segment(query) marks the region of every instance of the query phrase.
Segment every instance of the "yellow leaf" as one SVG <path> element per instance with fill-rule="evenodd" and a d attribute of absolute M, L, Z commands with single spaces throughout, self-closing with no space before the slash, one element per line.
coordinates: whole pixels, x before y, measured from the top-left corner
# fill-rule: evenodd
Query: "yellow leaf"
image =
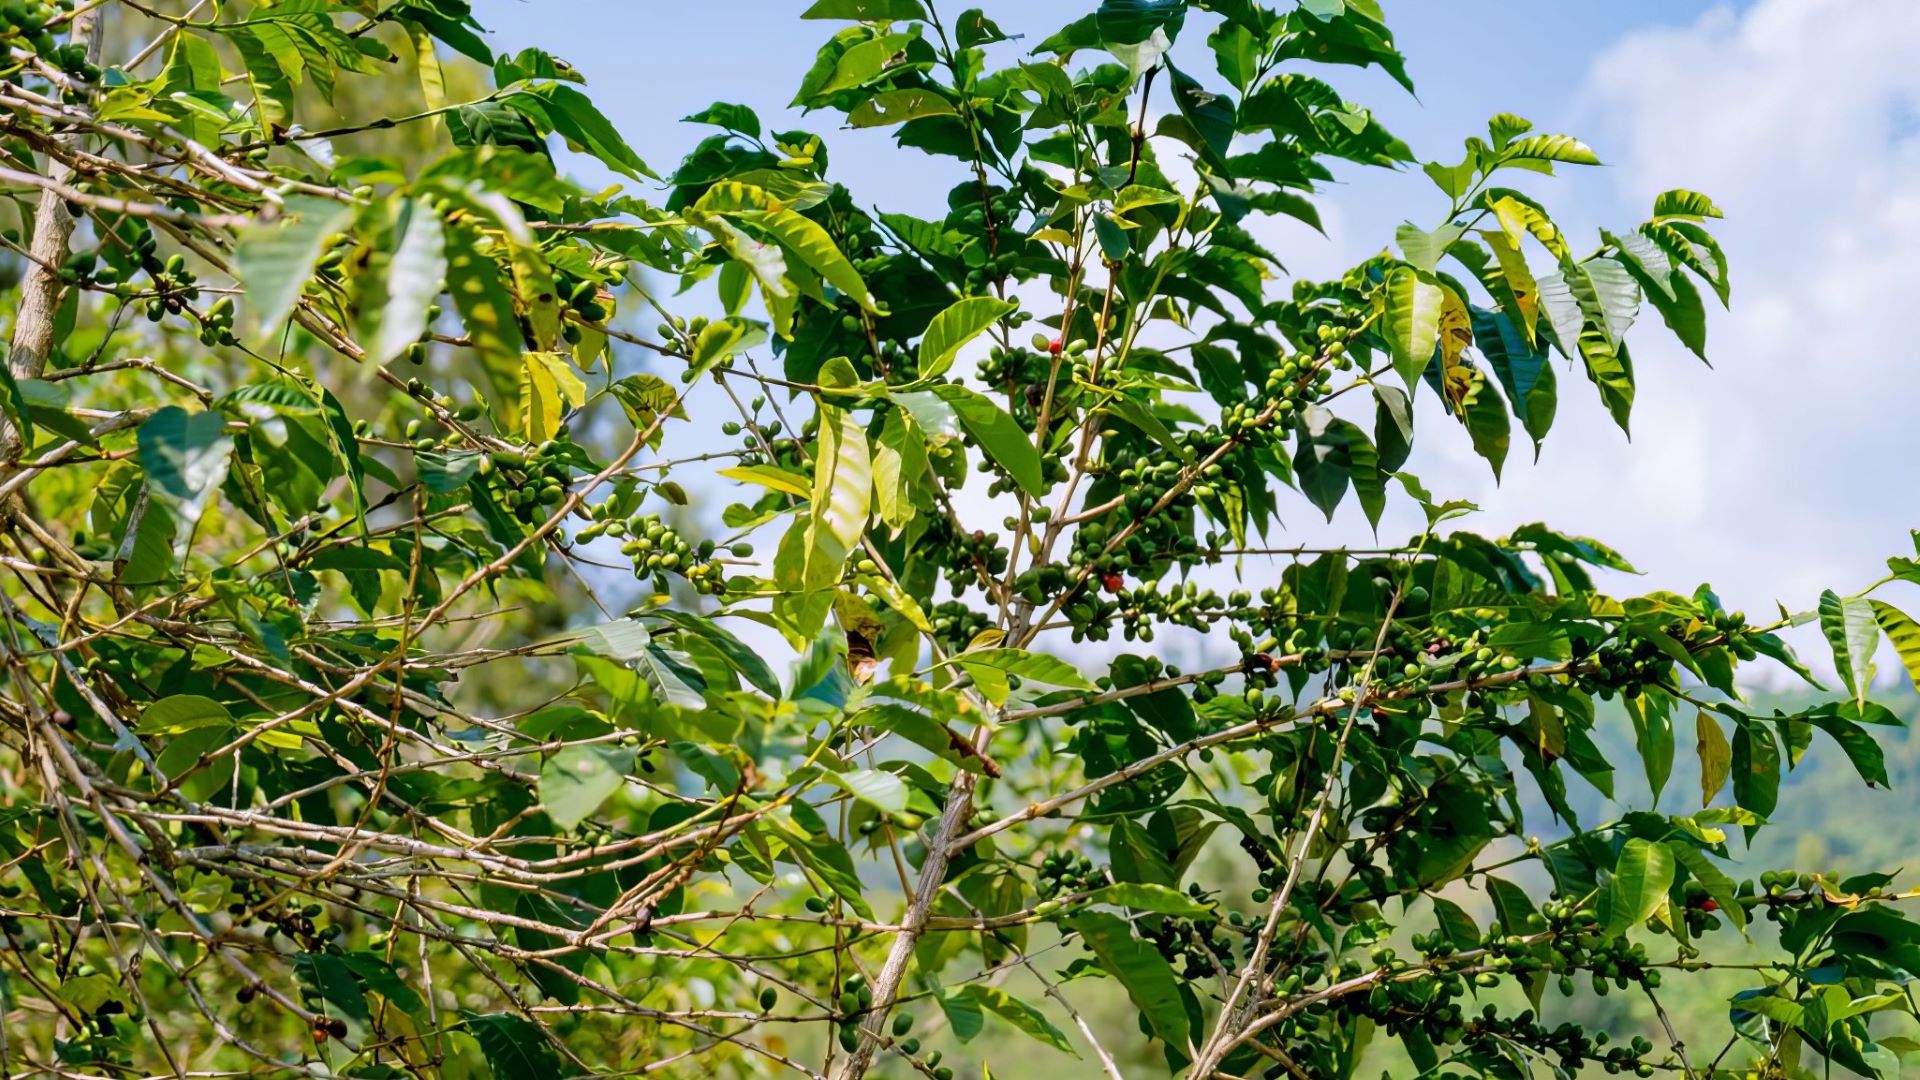
<path fill-rule="evenodd" d="M 524 356 L 520 387 L 522 433 L 528 442 L 537 443 L 553 438 L 561 426 L 567 410 L 583 404 L 587 395 L 586 385 L 562 354 L 550 352 L 527 352 Z"/>

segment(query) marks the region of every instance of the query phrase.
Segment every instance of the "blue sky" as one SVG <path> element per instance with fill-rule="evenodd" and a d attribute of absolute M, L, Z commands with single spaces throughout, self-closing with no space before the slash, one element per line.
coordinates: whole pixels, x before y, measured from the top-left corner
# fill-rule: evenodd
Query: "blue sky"
<path fill-rule="evenodd" d="M 1822 587 L 1848 592 L 1880 576 L 1887 554 L 1913 554 L 1907 530 L 1920 526 L 1920 494 L 1907 449 L 1920 416 L 1920 370 L 1910 342 L 1920 288 L 1920 8 L 1911 0 L 1620 0 L 1583 4 L 1506 0 L 1383 0 L 1420 94 L 1414 99 L 1377 74 L 1339 73 L 1333 79 L 1426 158 L 1458 159 L 1460 141 L 1494 112 L 1512 111 L 1590 142 L 1609 165 L 1532 186 L 1582 244 L 1600 227 L 1638 222 L 1658 190 L 1683 186 L 1709 192 L 1729 214 L 1719 231 L 1733 261 L 1733 309 L 1710 322 L 1711 372 L 1650 325 L 1635 335 L 1640 394 L 1630 442 L 1609 422 L 1582 378 L 1563 379 L 1560 418 L 1537 467 L 1517 445 L 1500 486 L 1429 400 L 1414 467 L 1437 493 L 1476 500 L 1486 509 L 1470 526 L 1492 533 L 1534 519 L 1615 543 L 1647 574 L 1617 589 L 1691 588 L 1710 579 L 1734 607 L 1808 609 Z M 626 0 L 475 0 L 476 14 L 503 45 L 539 44 L 587 75 L 593 96 L 643 156 L 664 172 L 704 133 L 677 119 L 716 99 L 749 103 L 774 122 L 831 24 L 800 22 L 801 2 L 701 0 L 677 4 Z M 1425 222 L 1445 205 L 1418 172 L 1348 171 L 1319 198 L 1329 235 L 1280 224 L 1265 238 L 1296 273 L 1324 276 L 1383 247 L 1403 217 Z M 786 118 L 828 137 L 836 176 L 856 179 L 856 197 L 905 211 L 936 206 L 959 177 L 953 163 L 895 151 L 884 132 L 836 131 L 832 115 Z M 1092 9 L 1095 0 L 968 0 L 1031 42 Z M 1355 511 L 1326 525 L 1304 505 L 1288 519 L 1287 542 L 1364 541 L 1368 530 Z M 1174 52 L 1210 74 L 1211 56 L 1191 27 Z M 1382 537 L 1405 535 L 1414 523 L 1406 513 L 1383 524 Z M 1912 608 L 1920 598 L 1911 590 L 1888 598 Z M 1817 637 L 1801 634 L 1802 652 L 1817 652 Z M 608 179 L 582 165 L 582 180 Z"/>

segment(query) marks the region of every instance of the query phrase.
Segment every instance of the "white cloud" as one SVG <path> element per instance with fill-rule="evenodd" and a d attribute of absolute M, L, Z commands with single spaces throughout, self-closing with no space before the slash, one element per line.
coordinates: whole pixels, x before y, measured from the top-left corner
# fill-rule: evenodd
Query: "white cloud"
<path fill-rule="evenodd" d="M 1537 469 L 1518 445 L 1504 486 L 1479 491 L 1489 528 L 1538 518 L 1615 542 L 1648 574 L 1645 586 L 1684 589 L 1710 579 L 1731 604 L 1764 613 L 1776 599 L 1804 610 L 1826 586 L 1849 592 L 1879 577 L 1886 555 L 1908 553 L 1907 529 L 1920 525 L 1920 500 L 1909 462 L 1920 406 L 1920 102 L 1920 7 L 1909 0 L 1762 0 L 1743 11 L 1716 9 L 1688 25 L 1630 33 L 1594 60 L 1583 95 L 1588 131 L 1613 166 L 1598 192 L 1592 184 L 1547 196 L 1566 219 L 1608 223 L 1639 220 L 1658 191 L 1685 186 L 1708 192 L 1729 215 L 1715 226 L 1734 268 L 1733 310 L 1712 313 L 1709 372 L 1669 339 L 1650 311 L 1633 336 L 1639 391 L 1630 445 L 1607 422 L 1582 376 L 1562 377 L 1560 419 Z M 1464 438 L 1445 437 L 1422 454 L 1456 480 L 1470 473 Z M 1567 194 L 1602 194 L 1577 207 Z"/>

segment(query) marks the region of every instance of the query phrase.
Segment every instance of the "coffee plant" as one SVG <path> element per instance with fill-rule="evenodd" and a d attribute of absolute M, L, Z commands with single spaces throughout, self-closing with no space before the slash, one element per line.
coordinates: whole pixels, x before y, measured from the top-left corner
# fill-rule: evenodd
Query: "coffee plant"
<path fill-rule="evenodd" d="M 1920 679 L 1920 626 L 1879 594 L 1920 577 L 1920 558 L 1894 557 L 1883 581 L 1761 618 L 1726 609 L 1711 589 L 1607 595 L 1630 564 L 1606 544 L 1537 524 L 1482 536 L 1443 476 L 1406 473 L 1414 435 L 1465 440 L 1498 473 L 1518 437 L 1537 453 L 1567 395 L 1628 427 L 1637 385 L 1628 339 L 1667 332 L 1704 358 L 1707 299 L 1730 299 L 1709 196 L 1676 188 L 1618 229 L 1575 238 L 1554 225 L 1540 174 L 1598 164 L 1588 145 L 1501 113 L 1454 158 L 1427 163 L 1322 77 L 1331 64 L 1375 68 L 1412 90 L 1376 0 L 1109 0 L 1046 39 L 1009 37 L 987 10 L 938 11 L 929 0 L 818 0 L 795 29 L 824 39 L 793 100 L 816 130 L 772 130 L 749 105 L 717 103 L 687 119 L 708 133 L 674 169 L 650 168 L 557 56 L 499 47 L 460 0 L 4 0 L 0 156 L 10 331 L 0 469 L 0 1063 L 8 1077 L 311 1076 L 991 1076 L 978 1049 L 1018 1040 L 1071 1076 L 1897 1076 L 1912 1049 L 1920 933 L 1895 882 L 1874 868 L 1751 870 L 1733 860 L 1780 802 L 1781 777 L 1807 754 L 1843 754 L 1869 786 L 1888 779 L 1872 729 L 1898 721 L 1868 696 L 1882 639 Z M 1292 279 L 1272 246 L 1277 216 L 1318 227 L 1317 193 L 1338 169 L 1400 168 L 1410 217 L 1379 255 L 1328 281 Z M 818 132 L 879 128 L 948 171 L 952 189 L 915 215 L 870 206 Z M 1743 664 L 1814 678 L 1779 634 L 1797 623 L 1825 631 L 1840 686 L 1811 708 L 1765 713 L 1741 694 Z M 1391 502 L 1417 534 L 1367 548 L 1294 546 L 1286 524 L 1351 503 L 1376 528 Z M 1724 1024 L 1683 1031 L 1662 1001 L 1701 989 L 1708 970 L 1742 979 Z M 1645 1032 L 1582 1021 L 1611 992 L 1643 1002 Z M 1582 821 L 1568 787 L 1612 794 L 1624 768 L 1620 817 Z M 1662 790 L 1687 743 L 1699 754 L 1701 799 Z M 1595 731 L 1630 724 L 1637 762 L 1608 760 Z M 596 192 L 566 176 L 582 155 L 625 181 Z M 1088 1000 L 1124 1001 L 1138 1031 L 1093 1022 Z"/>

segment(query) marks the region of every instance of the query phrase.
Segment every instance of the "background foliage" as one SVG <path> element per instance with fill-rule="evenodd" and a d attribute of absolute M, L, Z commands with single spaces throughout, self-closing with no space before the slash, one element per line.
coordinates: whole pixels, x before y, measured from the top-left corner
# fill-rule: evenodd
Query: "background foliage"
<path fill-rule="evenodd" d="M 1453 160 L 1427 162 L 1314 73 L 1373 66 L 1413 89 L 1373 0 L 1108 0 L 1043 42 L 1007 40 L 987 11 L 939 12 L 917 0 L 819 0 L 801 15 L 824 42 L 793 101 L 828 124 L 878 128 L 953 167 L 947 215 L 926 220 L 867 205 L 812 132 L 767 130 L 751 106 L 718 102 L 687 120 L 714 132 L 670 171 L 628 146 L 563 59 L 490 43 L 462 0 L 288 0 L 254 5 L 5 2 L 0 179 L 14 208 L 0 530 L 8 691 L 0 705 L 0 1054 L 7 1074 L 694 1075 L 1032 1074 L 1264 1076 L 1895 1075 L 1909 1050 L 1920 935 L 1891 876 L 1897 832 L 1833 870 L 1810 848 L 1757 875 L 1735 853 L 1773 854 L 1766 827 L 1912 775 L 1903 713 L 1869 699 L 1881 640 L 1920 679 L 1920 626 L 1885 598 L 1920 562 L 1896 555 L 1884 579 L 1753 620 L 1701 588 L 1613 598 L 1624 555 L 1541 523 L 1485 537 L 1441 477 L 1405 473 L 1414 435 L 1465 439 L 1497 475 L 1518 439 L 1538 450 L 1561 408 L 1600 408 L 1628 430 L 1636 387 L 1628 334 L 1670 333 L 1705 358 L 1706 305 L 1732 295 L 1708 195 L 1672 189 L 1639 222 L 1577 239 L 1555 226 L 1539 176 L 1600 161 L 1586 144 L 1502 113 Z M 1410 223 L 1338 281 L 1296 281 L 1258 237 L 1270 214 L 1319 225 L 1316 197 L 1337 166 L 1406 168 Z M 1391 498 L 1423 509 L 1425 530 L 1366 550 L 1285 547 L 1285 521 L 1350 505 L 1375 524 Z M 1820 687 L 1778 634 L 1808 622 L 1831 642 L 1838 689 Z M 589 155 L 630 183 L 587 192 L 556 171 L 554 147 Z M 1754 661 L 1818 693 L 1749 701 L 1737 673 Z"/>

